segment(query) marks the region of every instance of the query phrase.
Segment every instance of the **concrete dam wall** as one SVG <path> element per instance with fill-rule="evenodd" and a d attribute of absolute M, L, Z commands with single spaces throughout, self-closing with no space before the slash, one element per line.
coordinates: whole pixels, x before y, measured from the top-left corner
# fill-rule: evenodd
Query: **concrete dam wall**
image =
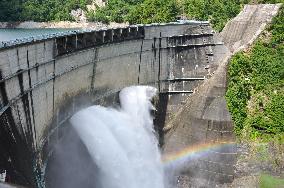
<path fill-rule="evenodd" d="M 8 170 L 11 182 L 29 187 L 40 187 L 44 177 L 44 169 L 49 156 L 52 152 L 52 147 L 62 136 L 64 132 L 60 128 L 75 112 L 84 107 L 94 104 L 108 105 L 117 102 L 117 94 L 122 88 L 133 85 L 150 85 L 158 88 L 160 95 L 157 131 L 162 134 L 164 124 L 180 106 L 185 98 L 193 93 L 196 87 L 212 75 L 228 50 L 214 33 L 208 22 L 186 22 L 160 25 L 142 25 L 113 29 L 72 33 L 68 35 L 47 37 L 40 40 L 5 44 L 0 50 L 0 88 L 1 92 L 0 131 L 0 168 Z"/>

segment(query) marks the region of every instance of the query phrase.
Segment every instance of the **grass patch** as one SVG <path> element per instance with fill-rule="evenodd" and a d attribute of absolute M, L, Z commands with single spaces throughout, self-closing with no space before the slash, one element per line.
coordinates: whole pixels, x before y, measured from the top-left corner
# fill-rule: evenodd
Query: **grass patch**
<path fill-rule="evenodd" d="M 284 180 L 283 178 L 279 178 L 275 177 L 265 174 L 264 174 L 260 176 L 260 188 L 284 188 Z"/>

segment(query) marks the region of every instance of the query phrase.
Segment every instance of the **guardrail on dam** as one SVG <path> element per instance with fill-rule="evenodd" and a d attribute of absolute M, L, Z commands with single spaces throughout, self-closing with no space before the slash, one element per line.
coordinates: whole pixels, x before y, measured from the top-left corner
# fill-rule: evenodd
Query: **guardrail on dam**
<path fill-rule="evenodd" d="M 161 95 L 167 100 L 162 113 L 170 113 L 175 111 L 184 98 L 194 92 L 194 90 L 204 79 L 209 78 L 218 65 L 226 50 L 222 42 L 214 33 L 208 22 L 186 22 L 184 23 L 174 23 L 155 25 L 141 25 L 112 29 L 94 31 L 76 32 L 61 36 L 44 37 L 40 40 L 34 40 L 4 44 L 0 50 L 0 88 L 1 92 L 0 131 L 0 165 L 5 169 L 9 169 L 12 182 L 31 187 L 38 187 L 43 178 L 42 173 L 51 150 L 51 146 L 64 134 L 59 127 L 63 124 L 77 111 L 86 105 L 113 103 L 116 99 L 116 95 L 122 88 L 132 85 L 151 85 L 157 87 Z"/>

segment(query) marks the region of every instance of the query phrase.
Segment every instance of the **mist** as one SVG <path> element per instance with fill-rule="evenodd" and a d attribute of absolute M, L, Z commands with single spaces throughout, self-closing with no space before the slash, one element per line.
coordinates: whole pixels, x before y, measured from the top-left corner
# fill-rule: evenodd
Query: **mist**
<path fill-rule="evenodd" d="M 154 131 L 153 122 L 153 118 L 150 112 L 155 109 L 151 103 L 152 98 L 156 93 L 156 89 L 148 86 L 132 86 L 124 89 L 119 93 L 120 104 L 120 108 L 116 109 L 103 107 L 98 105 L 89 107 L 78 112 L 70 119 L 71 127 L 67 133 L 63 142 L 56 147 L 55 154 L 57 163 L 50 167 L 49 174 L 61 172 L 61 178 L 56 177 L 57 180 L 49 177 L 49 187 L 79 187 L 112 188 L 148 188 L 152 187 L 159 188 L 164 188 L 164 178 L 163 165 L 161 161 L 161 156 L 156 135 Z"/>

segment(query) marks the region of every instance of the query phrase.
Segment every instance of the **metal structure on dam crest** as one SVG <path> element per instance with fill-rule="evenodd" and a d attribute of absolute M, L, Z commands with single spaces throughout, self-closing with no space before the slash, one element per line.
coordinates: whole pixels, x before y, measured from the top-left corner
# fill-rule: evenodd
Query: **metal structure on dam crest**
<path fill-rule="evenodd" d="M 168 114 L 172 114 L 181 106 L 184 99 L 194 92 L 195 88 L 212 75 L 228 50 L 214 32 L 208 22 L 190 22 L 179 23 L 141 25 L 94 31 L 79 31 L 3 43 L 0 49 L 0 88 L 1 92 L 0 129 L 0 167 L 10 169 L 12 182 L 30 187 L 40 187 L 44 179 L 43 174 L 48 157 L 52 154 L 52 147 L 63 135 L 61 128 L 74 113 L 84 107 L 94 104 L 114 104 L 117 100 L 117 94 L 122 88 L 132 85 L 148 85 L 155 86 L 159 91 L 161 110 L 159 117 L 163 116 L 160 120 L 157 130 L 161 133 Z"/>

